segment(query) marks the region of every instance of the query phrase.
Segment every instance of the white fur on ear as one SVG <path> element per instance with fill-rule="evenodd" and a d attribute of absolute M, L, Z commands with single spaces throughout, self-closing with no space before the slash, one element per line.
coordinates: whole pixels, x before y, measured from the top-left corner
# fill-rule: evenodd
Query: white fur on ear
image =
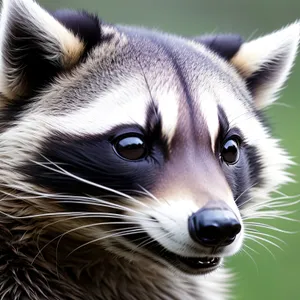
<path fill-rule="evenodd" d="M 278 31 L 243 44 L 238 52 L 231 60 L 231 62 L 245 79 L 247 81 L 249 88 L 253 95 L 256 107 L 261 109 L 267 106 L 276 100 L 276 95 L 280 90 L 286 81 L 293 65 L 297 52 L 300 35 L 300 22 L 298 21 Z"/>
<path fill-rule="evenodd" d="M 26 72 L 23 64 L 28 62 L 37 64 L 34 60 L 29 58 L 35 50 L 37 53 L 37 59 L 42 58 L 49 61 L 50 64 L 64 68 L 69 68 L 76 64 L 80 58 L 84 50 L 85 45 L 82 41 L 53 17 L 33 0 L 3 0 L 2 5 L 0 25 L 0 91 L 9 98 L 15 97 L 15 94 L 20 95 L 26 94 L 25 82 L 22 83 L 22 76 L 25 75 L 25 81 L 30 79 L 26 77 Z M 26 66 L 30 71 L 30 66 Z"/>

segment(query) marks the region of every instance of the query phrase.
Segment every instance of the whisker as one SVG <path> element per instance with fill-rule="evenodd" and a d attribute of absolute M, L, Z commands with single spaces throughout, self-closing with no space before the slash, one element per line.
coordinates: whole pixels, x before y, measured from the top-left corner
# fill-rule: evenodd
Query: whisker
<path fill-rule="evenodd" d="M 147 194 L 154 199 L 160 203 L 162 202 L 154 195 L 152 193 L 141 186 L 139 187 L 141 188 L 145 191 L 146 191 Z M 167 199 L 163 198 L 164 201 L 170 206 L 171 206 L 169 202 L 168 203 Z"/>
<path fill-rule="evenodd" d="M 256 33 L 257 33 L 258 29 L 256 29 L 253 31 L 252 32 L 248 37 L 246 40 L 246 42 L 248 42 L 252 40 Z"/>
<path fill-rule="evenodd" d="M 104 225 L 114 225 L 112 224 L 119 225 L 124 225 L 124 224 L 128 225 L 133 224 L 131 225 L 138 224 L 135 222 L 99 222 L 97 223 L 89 224 L 77 227 L 72 229 L 57 236 L 48 242 L 40 249 L 38 247 L 39 251 L 38 252 L 32 261 L 31 264 L 33 264 L 37 257 L 41 254 L 43 250 L 53 242 L 58 239 L 58 241 L 56 249 L 56 258 L 58 254 L 59 253 L 57 253 L 59 245 L 59 244 L 64 236 L 70 233 L 80 230 L 88 228 L 93 227 Z M 121 228 L 110 230 L 111 231 L 106 231 L 106 233 L 111 232 L 120 232 L 125 231 L 129 229 L 132 230 L 136 229 L 140 229 L 140 227 L 123 227 L 125 228 Z M 67 257 L 71 255 L 70 253 Z M 105 238 L 107 237 L 103 237 L 103 239 Z M 79 246 L 78 249 L 80 248 Z"/>
<path fill-rule="evenodd" d="M 246 254 L 251 260 L 254 264 L 256 268 L 257 274 L 258 272 L 258 268 L 257 264 L 250 253 L 249 253 L 244 249 L 241 250 L 245 253 L 246 253 Z M 249 247 L 248 247 L 248 248 L 252 249 Z"/>
<path fill-rule="evenodd" d="M 43 156 L 50 164 L 54 165 L 57 169 L 52 168 L 42 163 L 33 161 L 35 163 L 41 166 L 58 173 L 60 174 L 67 175 L 73 178 L 90 185 L 93 186 L 100 188 L 98 189 L 103 189 L 116 194 L 124 197 L 131 200 L 136 203 L 140 205 L 153 210 L 155 208 L 149 206 L 143 202 L 126 194 L 110 188 L 90 181 L 77 176 L 76 175 L 69 172 L 53 162 L 52 162 L 47 158 Z"/>
<path fill-rule="evenodd" d="M 67 258 L 71 255 L 76 251 L 77 251 L 82 248 L 93 243 L 95 243 L 101 240 L 112 237 L 120 237 L 132 234 L 143 232 L 145 232 L 144 228 L 139 230 L 133 230 L 132 232 L 130 231 L 123 233 L 119 234 L 119 233 L 112 234 L 99 238 L 95 239 L 83 244 L 84 245 L 79 246 L 69 253 L 66 258 Z"/>
<path fill-rule="evenodd" d="M 143 187 L 140 185 L 139 186 L 143 191 L 144 193 L 157 202 L 160 203 L 160 200 L 147 190 Z"/>
<path fill-rule="evenodd" d="M 283 196 L 287 197 L 288 195 L 284 193 L 283 192 L 278 190 L 274 190 L 273 192 Z"/>
<path fill-rule="evenodd" d="M 21 216 L 14 216 L 0 211 L 1 214 L 10 218 L 17 219 L 27 219 L 47 217 L 51 217 L 72 216 L 85 216 L 83 217 L 91 216 L 105 218 L 114 218 L 124 217 L 124 215 L 115 213 L 111 213 L 91 212 L 62 212 L 46 213 L 42 213 L 33 215 Z"/>
<path fill-rule="evenodd" d="M 140 248 L 145 247 L 145 246 L 157 241 L 162 238 L 165 237 L 169 236 L 172 234 L 169 232 L 165 233 L 164 231 L 163 233 L 159 235 L 154 239 L 150 237 L 141 243 L 136 246 L 136 248 Z"/>
<path fill-rule="evenodd" d="M 246 234 L 251 234 L 249 235 L 255 236 L 259 235 L 268 237 L 276 240 L 286 245 L 286 242 L 285 242 L 281 239 L 275 236 L 265 233 L 257 231 L 253 231 L 250 229 L 249 228 L 246 232 Z"/>
<path fill-rule="evenodd" d="M 59 245 L 64 236 L 66 236 L 66 235 L 76 231 L 93 227 L 104 225 L 110 225 L 114 223 L 108 222 L 105 223 L 96 223 L 80 226 L 76 228 L 74 228 L 60 235 L 60 236 L 57 243 L 56 250 L 56 261 L 58 261 L 58 251 Z M 134 227 L 127 227 L 114 229 L 104 232 L 107 233 L 111 233 L 115 232 L 117 233 L 122 232 L 120 233 L 132 232 L 135 230 L 139 230 L 140 228 L 137 223 L 133 222 L 131 224 L 134 225 L 138 225 Z M 128 222 L 126 225 L 131 225 Z M 89 245 L 86 242 L 85 246 Z M 67 257 L 72 254 L 71 252 Z M 79 246 L 77 250 L 80 249 Z M 75 248 L 74 253 L 76 250 Z"/>
<path fill-rule="evenodd" d="M 257 185 L 257 182 L 256 182 L 249 187 L 244 190 L 235 200 L 236 203 L 246 192 L 247 192 L 255 186 Z M 238 208 L 239 208 L 243 205 L 249 201 L 249 199 L 243 203 L 239 205 L 238 204 Z"/>
<path fill-rule="evenodd" d="M 144 190 L 145 195 L 146 195 L 151 198 L 153 199 L 160 204 L 161 204 L 161 201 L 154 195 L 149 191 L 140 185 L 139 186 L 143 191 L 140 192 L 143 193 Z M 164 213 L 160 211 L 157 211 L 154 207 L 153 210 L 154 210 L 160 214 L 168 218 L 171 216 L 168 216 Z M 168 199 L 163 198 L 168 205 L 170 206 L 170 203 L 166 200 Z"/>
<path fill-rule="evenodd" d="M 137 252 L 141 252 L 139 250 L 143 247 L 144 247 L 165 237 L 169 235 L 171 233 L 165 233 L 163 232 L 154 239 L 153 239 L 150 237 L 145 240 L 139 244 L 137 245 L 133 248 L 131 250 L 132 255 Z M 140 240 L 144 238 L 137 238 L 139 239 L 135 239 L 134 242 Z M 166 249 L 165 250 L 166 252 Z"/>
<path fill-rule="evenodd" d="M 259 252 L 255 250 L 248 245 L 244 244 L 246 245 L 243 246 L 250 250 L 256 254 L 259 254 Z"/>
<path fill-rule="evenodd" d="M 252 227 L 264 228 L 268 230 L 276 231 L 281 233 L 290 234 L 295 234 L 299 233 L 298 231 L 292 232 L 294 231 L 289 231 L 281 229 L 278 228 L 270 225 L 261 223 L 253 222 L 249 222 L 245 223 L 246 228 L 248 228 L 252 229 Z"/>
<path fill-rule="evenodd" d="M 262 243 L 258 241 L 253 237 L 247 236 L 248 239 L 253 241 L 254 242 L 255 242 L 267 250 L 271 255 L 274 259 L 275 261 L 276 259 L 274 255 L 270 250 L 268 247 L 267 247 Z"/>
<path fill-rule="evenodd" d="M 278 214 L 277 212 L 275 213 L 271 211 L 263 211 L 265 212 L 256 213 L 251 216 L 243 218 L 245 221 L 254 219 L 280 219 L 293 222 L 300 222 L 299 220 L 290 218 L 284 216 L 284 214 L 292 214 L 296 212 L 289 212 L 283 211 L 281 212 L 283 215 Z"/>
<path fill-rule="evenodd" d="M 267 206 L 271 208 L 287 207 L 293 206 L 298 204 L 300 203 L 300 199 L 290 203 L 282 202 L 282 201 L 277 203 L 276 201 L 274 204 Z"/>
<path fill-rule="evenodd" d="M 286 200 L 293 199 L 297 197 L 297 198 L 300 196 L 298 196 L 298 195 L 294 197 L 294 196 L 283 198 L 275 198 L 264 201 L 257 202 L 256 204 L 250 205 L 252 206 L 244 209 L 242 210 L 245 212 L 249 211 L 253 211 L 254 209 L 258 210 L 261 208 L 272 208 L 270 209 L 281 207 L 287 207 L 291 206 L 296 205 L 299 203 L 300 203 L 300 199 L 292 202 L 280 201 L 281 200 Z"/>
<path fill-rule="evenodd" d="M 148 208 L 149 208 L 149 206 L 142 202 L 126 194 L 111 188 L 95 183 L 71 173 L 64 169 L 58 165 L 50 161 L 50 160 L 43 156 L 48 162 L 54 165 L 57 169 L 55 169 L 44 164 L 39 162 L 34 161 L 32 162 L 52 171 L 56 172 L 59 174 L 66 175 L 79 181 L 98 188 L 118 195 L 126 199 L 128 199 L 132 201 Z"/>
<path fill-rule="evenodd" d="M 76 196 L 68 195 L 53 194 L 36 192 L 37 191 L 23 191 L 25 190 L 21 189 L 18 190 L 26 193 L 30 193 L 37 196 L 36 197 L 37 199 L 42 198 L 46 198 L 52 200 L 60 201 L 62 199 L 71 199 L 75 201 L 75 199 L 81 200 L 84 201 L 88 200 L 89 201 L 93 200 L 97 203 L 94 203 L 93 204 L 94 205 L 98 204 L 100 206 L 101 203 L 104 206 L 106 203 L 107 207 L 111 207 L 116 209 L 125 210 L 131 212 L 137 213 L 138 214 L 142 214 L 146 215 L 145 213 L 135 210 L 131 208 L 114 203 L 101 199 L 93 197 Z M 3 191 L 4 194 L 9 195 L 14 198 L 17 199 L 22 200 L 26 200 L 35 199 L 34 197 L 28 196 L 20 196 L 9 193 L 5 191 Z M 9 188 L 14 188 L 14 186 L 10 185 Z M 88 204 L 92 204 L 91 202 Z"/>
<path fill-rule="evenodd" d="M 97 217 L 97 215 L 91 215 L 93 216 L 88 215 L 84 215 L 82 216 L 74 216 L 66 219 L 58 220 L 54 222 L 49 223 L 42 227 L 38 234 L 37 241 L 38 246 L 39 244 L 40 236 L 43 230 L 45 230 L 47 227 L 52 226 L 58 223 L 63 222 L 69 221 L 74 219 L 78 219 L 93 218 Z M 119 216 L 123 218 L 121 219 L 128 219 L 132 222 L 124 221 L 119 221 L 101 222 L 96 223 L 100 225 L 119 224 L 137 224 L 136 221 L 142 221 L 146 219 L 141 219 L 137 217 L 133 217 L 124 215 L 125 216 L 121 215 Z M 48 245 L 58 238 L 59 237 L 56 237 L 47 244 L 46 246 Z M 86 226 L 85 224 L 86 228 L 94 225 L 89 224 L 87 225 Z M 105 218 L 104 214 L 103 216 L 102 214 L 101 218 Z M 107 216 L 107 218 L 112 218 L 109 216 Z M 149 218 L 147 221 L 151 221 Z M 43 250 L 45 247 L 42 249 Z"/>
<path fill-rule="evenodd" d="M 256 239 L 261 240 L 274 246 L 279 249 L 283 251 L 283 249 L 277 244 L 269 240 L 259 236 L 248 233 L 246 234 L 245 235 L 245 236 L 250 237 L 252 237 Z"/>

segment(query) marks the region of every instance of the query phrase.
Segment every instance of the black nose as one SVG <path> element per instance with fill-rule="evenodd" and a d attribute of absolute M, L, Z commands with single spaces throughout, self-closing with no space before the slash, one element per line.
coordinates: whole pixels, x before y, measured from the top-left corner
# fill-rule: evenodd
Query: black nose
<path fill-rule="evenodd" d="M 231 244 L 235 239 L 237 235 L 241 230 L 241 225 L 234 213 L 230 210 L 217 208 L 203 208 L 198 211 L 190 216 L 188 222 L 189 233 L 192 239 L 198 243 L 204 246 L 214 247 L 217 246 L 225 246 Z"/>

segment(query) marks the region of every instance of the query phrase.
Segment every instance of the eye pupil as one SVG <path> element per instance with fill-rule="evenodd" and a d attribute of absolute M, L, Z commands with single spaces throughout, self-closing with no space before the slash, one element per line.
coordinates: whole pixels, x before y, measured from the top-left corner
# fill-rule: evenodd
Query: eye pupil
<path fill-rule="evenodd" d="M 237 141 L 233 140 L 235 139 L 230 139 L 224 144 L 221 155 L 224 161 L 229 164 L 235 164 L 239 159 L 239 149 Z"/>
<path fill-rule="evenodd" d="M 123 158 L 130 160 L 137 160 L 143 158 L 146 154 L 146 147 L 145 142 L 139 137 L 135 136 L 131 136 L 129 137 L 125 137 L 118 140 L 115 146 L 115 151 L 116 149 L 117 154 Z"/>

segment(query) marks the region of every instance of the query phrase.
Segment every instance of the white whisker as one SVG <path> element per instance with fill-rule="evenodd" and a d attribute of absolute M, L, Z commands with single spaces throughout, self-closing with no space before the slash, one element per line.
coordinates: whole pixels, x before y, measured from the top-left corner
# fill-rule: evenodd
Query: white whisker
<path fill-rule="evenodd" d="M 281 239 L 277 237 L 270 234 L 265 233 L 263 232 L 253 231 L 249 229 L 246 232 L 246 234 L 248 234 L 252 236 L 256 236 L 254 237 L 261 235 L 259 236 L 263 236 L 271 238 L 276 240 L 286 245 L 286 242 L 285 242 Z"/>
<path fill-rule="evenodd" d="M 93 212 L 75 212 L 77 211 L 71 212 L 62 212 L 46 213 L 42 213 L 33 215 L 21 216 L 20 217 L 8 214 L 1 211 L 0 212 L 2 214 L 10 218 L 17 219 L 30 219 L 35 218 L 52 217 L 71 216 L 92 217 L 111 218 L 117 218 L 124 217 L 124 215 L 115 213 L 111 213 Z"/>
<path fill-rule="evenodd" d="M 253 184 L 249 187 L 244 190 L 235 200 L 236 203 L 242 196 L 256 185 L 258 184 L 256 183 Z M 239 208 L 251 200 L 253 198 L 251 198 L 249 199 L 243 203 L 239 205 L 238 204 L 238 208 Z"/>
<path fill-rule="evenodd" d="M 245 244 L 244 246 L 248 249 L 255 253 L 255 254 L 259 254 L 259 252 L 255 250 L 248 245 Z"/>
<path fill-rule="evenodd" d="M 270 250 L 268 247 L 267 247 L 262 243 L 255 239 L 255 237 L 247 236 L 246 238 L 253 241 L 254 242 L 258 244 L 268 251 L 270 253 L 274 260 L 276 260 L 275 256 L 274 255 Z"/>
<path fill-rule="evenodd" d="M 50 161 L 50 160 L 43 156 L 50 164 L 54 165 L 57 169 L 55 169 L 44 164 L 36 161 L 32 161 L 34 163 L 59 174 L 66 175 L 70 177 L 79 181 L 98 188 L 101 190 L 105 190 L 112 193 L 120 196 L 126 199 L 128 199 L 132 201 L 148 208 L 149 208 L 146 204 L 140 201 L 138 201 L 134 198 L 133 197 L 121 192 L 111 188 L 92 182 L 69 172 L 58 165 Z"/>
<path fill-rule="evenodd" d="M 296 212 L 279 211 L 281 212 L 266 211 L 262 211 L 260 212 L 256 212 L 251 215 L 252 216 L 243 217 L 243 219 L 244 221 L 256 219 L 277 219 L 275 218 L 280 219 L 293 222 L 300 222 L 299 220 L 286 217 L 284 215 L 288 214 L 292 214 Z"/>
<path fill-rule="evenodd" d="M 246 254 L 251 260 L 254 264 L 256 268 L 257 274 L 258 272 L 258 268 L 257 264 L 251 254 L 249 253 L 244 249 L 241 250 L 245 253 L 246 253 Z M 245 245 L 246 248 L 250 248 L 252 250 L 254 249 L 252 249 L 248 246 Z"/>
<path fill-rule="evenodd" d="M 107 207 L 111 207 L 115 209 L 125 210 L 127 211 L 145 215 L 144 213 L 125 206 L 118 204 L 109 202 L 109 201 L 93 197 L 87 197 L 74 195 L 64 195 L 56 194 L 44 193 L 33 191 L 26 191 L 20 188 L 18 188 L 12 185 L 10 185 L 6 187 L 17 189 L 22 192 L 30 193 L 37 196 L 33 197 L 34 196 L 20 196 L 16 195 L 3 191 L 4 194 L 9 195 L 13 198 L 16 199 L 21 200 L 40 199 L 45 198 L 51 200 L 55 200 L 59 202 L 63 199 L 71 199 L 75 201 L 74 203 L 76 203 L 76 199 L 84 201 L 88 201 L 88 204 L 92 204 L 96 206 L 101 206 L 107 205 Z M 95 201 L 95 203 L 94 203 L 90 201 Z"/>
<path fill-rule="evenodd" d="M 160 200 L 147 190 L 143 187 L 140 185 L 139 186 L 143 191 L 145 194 L 146 195 L 147 195 L 152 199 L 159 203 L 160 203 Z"/>
<path fill-rule="evenodd" d="M 67 256 L 68 257 L 74 253 L 76 251 L 77 251 L 82 248 L 93 243 L 95 243 L 102 240 L 112 237 L 120 237 L 132 234 L 140 233 L 146 231 L 143 229 L 138 229 L 136 230 L 131 230 L 133 231 L 128 230 L 127 232 L 119 234 L 119 233 L 112 234 L 102 237 L 95 239 L 83 244 L 84 245 L 79 246 L 69 253 Z"/>
<path fill-rule="evenodd" d="M 264 228 L 269 230 L 276 231 L 281 233 L 290 234 L 296 234 L 300 232 L 294 231 L 296 232 L 291 231 L 283 230 L 273 226 L 267 224 L 255 222 L 248 222 L 246 223 L 245 224 L 246 228 L 250 228 L 255 227 Z"/>
<path fill-rule="evenodd" d="M 248 233 L 246 233 L 245 236 L 248 237 L 252 237 L 256 239 L 261 240 L 274 246 L 279 249 L 283 251 L 283 249 L 277 244 L 265 238 L 255 235 Z"/>

